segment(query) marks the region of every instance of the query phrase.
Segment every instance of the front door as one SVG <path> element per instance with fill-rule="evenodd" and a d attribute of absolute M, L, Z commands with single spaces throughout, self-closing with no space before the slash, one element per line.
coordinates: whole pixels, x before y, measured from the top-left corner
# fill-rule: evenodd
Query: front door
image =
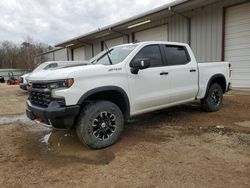
<path fill-rule="evenodd" d="M 129 77 L 128 77 L 130 89 L 131 103 L 131 114 L 133 115 L 152 110 L 157 107 L 165 105 L 169 103 L 170 91 L 170 81 L 169 76 L 167 72 L 167 66 L 164 64 L 161 51 L 159 45 L 149 45 L 142 48 L 135 56 L 132 61 L 136 59 L 140 59 L 147 58 L 150 60 L 150 67 L 143 70 L 139 70 L 138 74 L 129 73 Z"/>

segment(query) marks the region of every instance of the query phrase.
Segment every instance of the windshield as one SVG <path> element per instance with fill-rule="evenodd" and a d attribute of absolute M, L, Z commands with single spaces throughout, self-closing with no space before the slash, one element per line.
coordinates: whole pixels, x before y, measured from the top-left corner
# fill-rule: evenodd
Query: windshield
<path fill-rule="evenodd" d="M 121 62 L 134 50 L 137 45 L 127 45 L 125 46 L 118 46 L 110 49 L 109 52 L 104 51 L 98 54 L 88 62 L 92 63 L 97 64 L 109 65 L 111 64 L 110 62 L 111 59 L 112 64 L 117 64 Z M 109 58 L 108 56 L 109 54 Z M 109 59 L 110 56 L 110 60 Z"/>

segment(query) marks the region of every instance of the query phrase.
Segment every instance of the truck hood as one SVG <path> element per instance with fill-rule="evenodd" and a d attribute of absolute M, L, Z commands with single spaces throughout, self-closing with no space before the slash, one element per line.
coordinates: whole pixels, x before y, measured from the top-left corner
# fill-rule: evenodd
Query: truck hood
<path fill-rule="evenodd" d="M 98 66 L 98 65 L 89 64 L 87 65 L 88 64 L 80 66 L 67 67 L 52 69 L 47 70 L 43 70 L 36 72 L 32 73 L 29 77 L 29 80 L 32 81 L 36 81 L 43 80 L 41 81 L 52 80 L 56 80 L 69 78 L 69 75 L 72 73 L 79 71 L 83 71 L 87 70 L 92 69 Z"/>

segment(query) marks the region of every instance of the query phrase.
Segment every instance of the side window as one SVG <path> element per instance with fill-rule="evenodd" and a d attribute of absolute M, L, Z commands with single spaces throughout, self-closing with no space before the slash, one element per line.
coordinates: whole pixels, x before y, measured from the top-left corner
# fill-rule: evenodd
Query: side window
<path fill-rule="evenodd" d="M 182 65 L 187 64 L 190 60 L 190 58 L 186 49 L 184 46 L 167 45 L 165 45 L 164 48 L 168 65 Z"/>
<path fill-rule="evenodd" d="M 150 60 L 150 64 L 151 66 L 149 67 L 156 67 L 163 66 L 162 55 L 161 57 L 160 47 L 157 45 L 150 45 L 148 46 L 147 46 L 143 48 L 138 52 L 134 58 L 135 61 L 135 59 L 139 59 L 148 58 Z"/>

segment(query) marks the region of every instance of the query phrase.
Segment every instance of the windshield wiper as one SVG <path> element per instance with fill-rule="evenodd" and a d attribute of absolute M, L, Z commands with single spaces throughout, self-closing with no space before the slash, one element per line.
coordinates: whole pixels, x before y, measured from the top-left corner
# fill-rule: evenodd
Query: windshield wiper
<path fill-rule="evenodd" d="M 105 41 L 103 41 L 105 46 L 105 50 L 108 57 L 109 61 L 111 65 L 113 64 L 109 54 L 110 54 L 110 51 Z"/>

